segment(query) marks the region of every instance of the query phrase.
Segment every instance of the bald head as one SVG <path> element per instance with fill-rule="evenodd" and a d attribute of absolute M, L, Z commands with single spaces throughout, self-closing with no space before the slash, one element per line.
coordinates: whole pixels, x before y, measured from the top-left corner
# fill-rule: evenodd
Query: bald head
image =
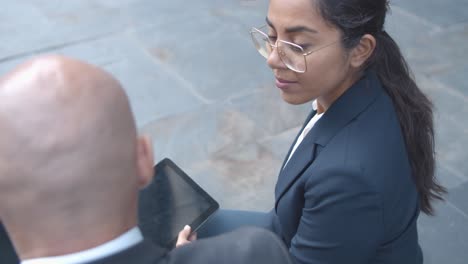
<path fill-rule="evenodd" d="M 66 229 L 77 230 L 81 226 L 91 229 L 101 224 L 109 226 L 109 230 L 107 236 L 118 236 L 117 229 L 131 228 L 136 222 L 136 197 L 140 182 L 138 176 L 141 172 L 139 156 L 142 152 L 147 156 L 145 162 L 149 161 L 148 151 L 139 149 L 139 142 L 133 118 L 126 95 L 120 85 L 111 75 L 96 67 L 73 59 L 57 56 L 48 56 L 34 59 L 24 64 L 0 79 L 0 153 L 0 218 L 7 228 L 18 250 L 24 249 L 25 255 L 40 255 L 46 252 L 28 250 L 45 241 L 33 241 L 28 236 L 38 237 L 39 233 L 51 238 L 48 244 L 63 243 L 63 237 L 72 235 Z M 99 226 L 100 233 L 107 232 Z M 76 247 L 68 249 L 76 252 Z M 79 229 L 80 237 L 83 231 Z"/>

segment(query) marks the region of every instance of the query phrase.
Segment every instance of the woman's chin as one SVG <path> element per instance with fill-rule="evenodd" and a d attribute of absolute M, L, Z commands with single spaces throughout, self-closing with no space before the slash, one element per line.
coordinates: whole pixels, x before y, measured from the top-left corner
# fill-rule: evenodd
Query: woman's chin
<path fill-rule="evenodd" d="M 289 104 L 294 105 L 300 105 L 308 102 L 311 101 L 300 97 L 300 96 L 290 94 L 283 92 L 281 94 L 283 101 L 284 101 Z"/>

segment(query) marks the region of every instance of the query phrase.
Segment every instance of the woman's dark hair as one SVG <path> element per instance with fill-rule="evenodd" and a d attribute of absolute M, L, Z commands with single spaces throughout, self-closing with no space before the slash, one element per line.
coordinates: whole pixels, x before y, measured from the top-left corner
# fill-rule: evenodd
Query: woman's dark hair
<path fill-rule="evenodd" d="M 389 5 L 387 0 L 317 0 L 319 13 L 328 23 L 342 31 L 343 44 L 346 49 L 351 49 L 359 43 L 363 35 L 370 34 L 374 36 L 377 42 L 375 50 L 365 65 L 365 69 L 374 70 L 379 77 L 386 91 L 391 98 L 395 107 L 409 156 L 413 176 L 420 198 L 420 206 L 422 211 L 431 216 L 434 212 L 431 201 L 436 200 L 443 200 L 442 196 L 447 190 L 437 182 L 435 176 L 435 162 L 434 135 L 432 103 L 418 87 L 413 79 L 408 66 L 397 44 L 384 29 L 385 18 Z"/>

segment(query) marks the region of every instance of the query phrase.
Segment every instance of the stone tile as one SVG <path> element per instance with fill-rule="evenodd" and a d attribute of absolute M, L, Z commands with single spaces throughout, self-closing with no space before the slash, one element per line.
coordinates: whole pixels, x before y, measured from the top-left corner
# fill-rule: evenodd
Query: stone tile
<path fill-rule="evenodd" d="M 138 126 L 143 127 L 151 122 L 168 116 L 173 116 L 176 120 L 179 113 L 191 111 L 197 111 L 197 108 L 205 103 L 192 93 L 185 83 L 178 78 L 172 78 L 170 73 L 153 62 L 152 58 L 142 53 L 127 40 L 119 36 L 115 36 L 108 39 L 87 43 L 80 45 L 56 50 L 52 53 L 74 57 L 102 67 L 111 73 L 121 82 L 129 97 Z M 0 64 L 0 76 L 6 73 L 33 56 L 28 56 L 23 58 L 10 61 Z M 199 120 L 205 120 L 205 117 L 199 116 Z M 203 126 L 208 123 L 200 122 Z"/>
<path fill-rule="evenodd" d="M 402 0 L 395 0 L 391 3 L 396 6 L 401 7 L 416 15 L 441 26 L 446 26 L 462 22 L 467 21 L 468 17 L 468 2 L 464 0 L 448 0 L 444 1 L 432 0 L 414 0 L 410 1 Z"/>
<path fill-rule="evenodd" d="M 446 119 L 438 119 L 435 126 L 436 132 L 436 148 L 438 161 L 443 163 L 444 165 L 452 170 L 457 172 L 457 176 L 466 179 L 468 178 L 468 165 L 466 162 L 468 159 L 468 154 L 465 147 L 468 146 L 468 132 L 451 121 Z"/>
<path fill-rule="evenodd" d="M 255 210 L 266 211 L 270 209 L 274 206 L 274 188 L 279 170 L 273 168 L 272 164 L 280 164 L 282 161 L 276 158 L 270 153 L 260 146 L 256 144 L 250 144 L 231 149 L 231 151 L 223 151 L 223 153 L 217 153 L 208 159 L 194 165 L 193 170 L 196 178 L 200 179 L 204 178 L 207 185 L 212 187 L 206 190 L 226 209 Z M 206 179 L 208 174 L 212 177 Z"/>
<path fill-rule="evenodd" d="M 447 171 L 441 174 L 446 176 L 451 174 L 464 181 L 468 180 L 468 166 L 465 161 L 468 160 L 468 154 L 465 147 L 468 145 L 468 125 L 464 121 L 468 113 L 468 107 L 467 100 L 457 91 L 448 87 L 433 79 L 425 77 L 421 75 L 417 75 L 416 79 L 421 88 L 425 91 L 435 104 L 435 110 L 434 114 L 435 118 L 436 149 L 439 165 Z M 446 179 L 450 186 L 457 183 L 450 176 Z"/>
<path fill-rule="evenodd" d="M 468 46 L 461 43 L 468 43 L 468 24 L 462 24 L 446 28 L 442 28 L 420 19 L 408 13 L 406 10 L 396 6 L 393 11 L 388 17 L 386 24 L 387 30 L 398 43 L 405 57 L 416 73 L 423 73 L 429 76 L 444 79 L 456 79 L 454 88 L 463 89 L 468 86 L 468 82 L 463 82 L 463 70 L 466 66 L 465 54 L 468 52 Z M 447 82 L 448 86 L 453 83 Z M 446 76 L 452 73 L 455 75 Z"/>
<path fill-rule="evenodd" d="M 463 120 L 468 114 L 468 101 L 466 97 L 455 89 L 449 86 L 445 85 L 439 81 L 433 78 L 429 78 L 422 74 L 416 74 L 416 80 L 419 86 L 429 97 L 433 101 L 435 108 L 435 116 L 438 118 L 445 118 L 454 122 Z"/>
<path fill-rule="evenodd" d="M 468 80 L 466 80 L 465 75 L 468 68 L 465 57 L 468 52 L 468 45 L 463 45 L 463 43 L 468 43 L 468 24 L 464 24 L 459 26 L 444 29 L 428 36 L 426 39 L 420 38 L 416 40 L 413 49 L 420 51 L 415 52 L 414 56 L 410 57 L 412 63 L 415 63 L 420 70 L 427 75 L 438 80 L 447 86 L 456 90 L 468 98 Z M 424 63 L 425 60 L 432 62 L 430 63 Z M 431 45 L 426 44 L 431 41 Z"/>
<path fill-rule="evenodd" d="M 450 189 L 448 200 L 449 201 L 455 206 L 459 209 L 464 212 L 465 216 L 467 216 L 468 218 L 468 182 L 467 182 L 455 188 Z"/>
<path fill-rule="evenodd" d="M 272 206 L 274 185 L 279 170 L 271 164 L 281 164 L 282 160 L 277 159 L 269 150 L 256 143 L 255 139 L 265 137 L 264 131 L 257 127 L 256 123 L 243 114 L 231 109 L 224 110 L 222 106 L 205 106 L 199 110 L 165 118 L 159 119 L 142 128 L 141 132 L 152 135 L 157 160 L 167 157 L 171 158 L 185 170 L 191 177 L 211 194 L 225 208 L 268 210 Z"/>
<path fill-rule="evenodd" d="M 468 63 L 463 63 L 465 64 L 459 65 L 450 71 L 444 72 L 444 74 L 439 77 L 441 81 L 451 87 L 452 87 L 464 95 L 467 101 L 468 101 L 468 80 L 466 77 L 467 71 L 468 73 Z M 468 37 L 467 40 L 468 42 Z"/>
<path fill-rule="evenodd" d="M 438 27 L 432 24 L 420 19 L 398 6 L 392 6 L 392 12 L 388 14 L 385 26 L 386 30 L 398 44 L 403 55 L 411 67 L 412 70 L 417 73 L 430 73 L 452 67 L 452 63 L 445 59 L 441 60 L 434 51 L 434 43 L 438 40 L 432 38 L 431 35 L 434 31 L 438 30 Z M 430 40 L 431 45 L 426 44 Z"/>
<path fill-rule="evenodd" d="M 265 18 L 267 14 L 268 8 L 268 0 L 231 0 L 229 1 L 219 1 L 223 3 L 220 5 L 214 5 L 210 11 L 210 13 L 226 22 L 238 25 L 239 32 L 247 35 L 252 27 L 258 27 L 265 24 Z"/>
<path fill-rule="evenodd" d="M 175 0 L 171 1 L 165 0 L 156 1 L 140 0 L 130 0 L 128 4 L 125 8 L 125 14 L 132 28 L 140 29 L 150 27 L 162 25 L 166 25 L 170 26 L 174 24 L 179 24 L 182 26 L 197 20 L 198 17 L 202 17 L 202 13 L 209 7 L 208 1 L 189 1 Z M 121 3 L 118 1 L 106 0 L 107 4 L 116 6 L 123 8 Z"/>
<path fill-rule="evenodd" d="M 9 37 L 2 37 L 2 41 L 0 43 L 0 60 L 2 60 L 6 57 L 14 54 L 24 52 L 38 47 L 44 45 L 43 41 L 47 38 L 42 36 L 47 34 L 50 21 L 36 8 L 27 3 L 19 1 L 7 1 L 0 10 L 0 17 L 2 17 L 2 22 L 0 26 L 0 35 Z"/>
<path fill-rule="evenodd" d="M 293 143 L 296 137 L 300 130 L 301 126 L 300 126 L 287 130 L 282 133 L 273 136 L 267 137 L 261 140 L 260 144 L 274 154 L 277 159 L 283 160 L 285 159 L 290 147 Z M 281 164 L 278 164 L 278 171 L 280 168 Z"/>
<path fill-rule="evenodd" d="M 261 138 L 265 136 L 265 132 L 244 114 L 235 111 L 231 109 L 225 109 L 222 104 L 204 106 L 192 111 L 158 119 L 142 127 L 141 132 L 151 135 L 154 141 L 154 148 L 160 159 L 167 157 L 176 157 L 180 163 L 189 168 L 194 163 L 204 160 L 209 159 L 214 155 L 225 155 L 222 153 L 232 153 L 231 149 L 235 148 L 242 145 L 246 145 L 254 143 L 256 138 Z"/>
<path fill-rule="evenodd" d="M 0 45 L 0 60 L 14 58 L 23 54 L 35 53 L 38 51 L 47 51 L 56 47 L 60 47 L 82 42 L 92 39 L 98 38 L 124 30 L 129 25 L 122 14 L 122 10 L 117 8 L 107 8 L 91 1 L 67 1 L 67 5 L 62 1 L 35 1 L 31 2 L 23 1 L 12 1 L 8 3 L 6 8 L 2 8 L 0 12 L 3 26 L 0 29 L 0 34 L 9 36 Z"/>
<path fill-rule="evenodd" d="M 218 126 L 216 110 L 202 108 L 195 111 L 179 114 L 157 119 L 141 127 L 140 133 L 150 135 L 153 140 L 153 144 L 155 152 L 155 159 L 160 160 L 166 157 L 174 159 L 181 167 L 188 168 L 194 161 L 207 159 L 209 155 L 214 149 L 213 144 L 218 131 Z"/>
<path fill-rule="evenodd" d="M 464 183 L 468 182 L 468 177 L 459 177 L 457 173 L 452 171 L 451 169 L 444 166 L 443 162 L 438 162 L 440 163 L 437 167 L 436 172 L 436 176 L 440 184 L 448 189 L 451 189 L 459 186 L 463 184 Z"/>
<path fill-rule="evenodd" d="M 466 150 L 466 146 L 468 146 L 468 133 L 458 130 L 456 125 L 449 121 L 444 122 L 438 122 L 435 127 L 436 131 L 436 148 L 438 161 L 443 164 L 460 178 L 465 180 L 468 179 L 468 165 L 466 162 L 468 159 L 468 154 Z"/>
<path fill-rule="evenodd" d="M 257 53 L 247 33 L 241 34 L 236 25 L 225 23 L 220 19 L 211 15 L 206 15 L 189 24 L 176 24 L 165 27 L 155 27 L 150 30 L 137 33 L 137 37 L 144 47 L 158 60 L 170 69 L 180 75 L 183 79 L 192 84 L 197 93 L 208 102 L 221 101 L 237 96 L 249 93 L 256 90 L 259 86 L 271 82 L 271 74 L 264 59 Z"/>
<path fill-rule="evenodd" d="M 163 68 L 154 63 L 152 57 L 147 55 L 126 33 L 116 35 L 93 41 L 54 50 L 53 53 L 74 57 L 102 67 L 110 72 L 121 82 L 129 97 L 132 108 L 136 118 L 137 124 L 140 127 L 158 118 L 183 112 L 188 111 L 204 103 L 192 93 L 185 83 L 174 77 Z M 25 57 L 4 64 L 0 64 L 0 74 L 5 72 L 29 57 Z"/>
<path fill-rule="evenodd" d="M 257 22 L 255 19 L 265 20 L 264 19 L 267 8 L 268 0 L 219 0 L 187 1 L 178 0 L 170 1 L 158 1 L 136 0 L 127 6 L 126 12 L 131 19 L 133 26 L 142 26 L 155 25 L 162 21 L 166 24 L 178 24 L 187 26 L 187 22 L 196 24 L 200 18 L 211 17 L 221 19 L 221 23 L 213 23 L 214 28 L 220 24 L 236 24 L 243 25 L 245 30 L 254 25 L 248 22 Z M 181 12 L 182 8 L 190 11 L 188 12 Z M 120 2 L 115 5 L 121 6 Z"/>
<path fill-rule="evenodd" d="M 392 5 L 391 10 L 387 15 L 385 23 L 385 28 L 388 33 L 397 40 L 397 42 L 404 45 L 408 45 L 414 43 L 415 39 L 425 35 L 429 34 L 438 28 L 437 26 L 427 21 L 422 20 L 419 18 L 407 12 L 407 10 L 400 7 Z"/>
<path fill-rule="evenodd" d="M 179 113 L 192 110 L 198 107 L 203 103 L 186 88 L 185 85 L 170 77 L 162 70 L 157 67 L 149 68 L 139 68 L 134 66 L 143 64 L 130 58 L 108 66 L 105 68 L 115 75 L 122 83 L 129 97 L 138 127 L 141 127 L 160 117 L 169 116 Z"/>
<path fill-rule="evenodd" d="M 468 236 L 468 218 L 460 213 L 450 205 L 446 203 L 439 203 L 436 207 L 436 217 L 430 217 L 421 214 L 418 224 L 419 228 L 419 238 L 424 254 L 424 264 L 431 264 L 448 263 L 455 264 L 465 264 L 468 257 L 468 240 L 466 239 Z"/>
<path fill-rule="evenodd" d="M 273 83 L 271 80 L 268 84 L 258 87 L 257 92 L 248 94 L 240 97 L 231 99 L 232 107 L 238 111 L 244 113 L 250 117 L 257 125 L 261 127 L 267 132 L 269 136 L 273 136 L 295 127 L 302 125 L 312 108 L 311 104 L 295 105 L 288 104 L 281 98 L 280 91 Z"/>

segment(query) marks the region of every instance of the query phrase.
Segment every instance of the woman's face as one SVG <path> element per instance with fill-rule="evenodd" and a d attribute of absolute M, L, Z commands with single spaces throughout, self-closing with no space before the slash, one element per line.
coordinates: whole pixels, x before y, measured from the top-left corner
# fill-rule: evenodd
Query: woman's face
<path fill-rule="evenodd" d="M 279 57 L 278 53 L 275 49 L 267 59 L 267 63 L 271 67 L 276 78 L 276 84 L 282 93 L 282 98 L 287 102 L 293 104 L 302 104 L 317 99 L 321 107 L 325 110 L 348 88 L 355 82 L 347 51 L 342 46 L 340 32 L 335 28 L 327 24 L 318 11 L 315 2 L 321 0 L 270 0 L 267 18 L 267 33 L 273 42 L 279 39 L 301 45 L 306 53 L 321 48 L 306 57 L 306 63 L 307 69 L 305 73 L 298 73 L 288 69 Z"/>

